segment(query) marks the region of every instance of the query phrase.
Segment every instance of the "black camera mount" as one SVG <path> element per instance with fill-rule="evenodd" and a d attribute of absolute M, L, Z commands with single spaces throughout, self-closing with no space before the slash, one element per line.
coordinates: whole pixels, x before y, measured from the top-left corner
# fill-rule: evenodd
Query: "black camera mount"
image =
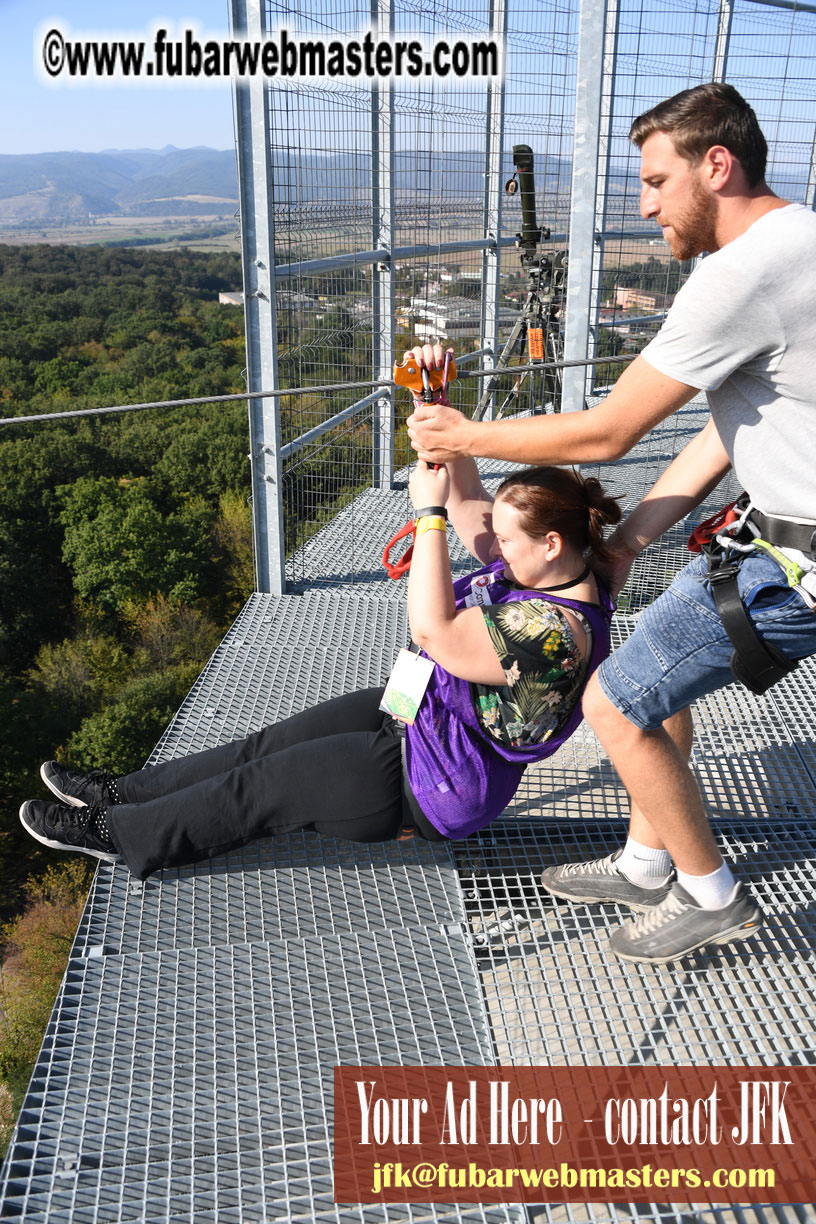
<path fill-rule="evenodd" d="M 520 191 L 522 220 L 521 231 L 516 235 L 522 267 L 528 277 L 527 296 L 520 315 L 511 332 L 496 363 L 494 372 L 485 382 L 481 398 L 474 412 L 474 420 L 486 416 L 503 369 L 510 365 L 514 355 L 522 356 L 529 345 L 530 364 L 559 362 L 563 356 L 559 316 L 564 303 L 567 260 L 565 250 L 547 254 L 539 253 L 539 244 L 550 239 L 551 229 L 537 225 L 534 168 L 534 155 L 529 145 L 513 145 L 514 174 L 505 184 L 505 193 L 512 196 Z M 532 412 L 545 412 L 549 403 L 552 411 L 560 412 L 561 392 L 561 369 L 539 371 L 527 371 L 519 376 L 495 414 L 497 418 L 520 411 L 522 388 L 529 377 L 532 393 Z"/>

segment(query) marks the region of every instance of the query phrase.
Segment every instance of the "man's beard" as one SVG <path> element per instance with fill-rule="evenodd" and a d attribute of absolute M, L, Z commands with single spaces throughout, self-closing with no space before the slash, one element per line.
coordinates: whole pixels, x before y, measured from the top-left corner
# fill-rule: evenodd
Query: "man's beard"
<path fill-rule="evenodd" d="M 715 234 L 715 211 L 713 202 L 696 180 L 692 180 L 691 198 L 684 212 L 678 216 L 677 221 L 671 223 L 672 237 L 667 239 L 673 256 L 681 262 L 688 260 L 704 251 L 712 251 L 717 249 Z"/>

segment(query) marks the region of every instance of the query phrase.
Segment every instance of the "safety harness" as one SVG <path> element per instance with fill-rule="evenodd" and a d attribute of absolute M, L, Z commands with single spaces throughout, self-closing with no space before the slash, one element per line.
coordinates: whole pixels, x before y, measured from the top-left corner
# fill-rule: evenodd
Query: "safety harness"
<path fill-rule="evenodd" d="M 445 405 L 450 404 L 447 394 L 448 385 L 458 377 L 452 350 L 447 350 L 443 370 L 428 370 L 424 367 L 419 367 L 411 355 L 401 364 L 394 364 L 393 374 L 395 385 L 407 387 L 412 392 L 415 409 L 425 404 L 434 403 Z M 413 518 L 391 538 L 385 547 L 382 560 L 389 577 L 395 580 L 404 575 L 410 568 L 413 552 L 416 523 Z M 397 563 L 390 561 L 390 551 L 402 538 L 411 537 L 411 543 Z"/>
<path fill-rule="evenodd" d="M 780 566 L 790 587 L 799 593 L 812 610 L 816 612 L 816 597 L 802 585 L 806 570 L 781 552 L 781 548 L 795 549 L 816 562 L 816 528 L 813 523 L 796 522 L 765 515 L 752 507 L 748 493 L 743 493 L 737 500 L 698 526 L 688 540 L 689 550 L 706 554 L 708 565 L 707 575 L 716 607 L 724 628 L 734 648 L 731 658 L 731 669 L 736 679 L 756 694 L 762 694 L 798 666 L 771 643 L 766 642 L 756 631 L 741 598 L 738 587 L 739 568 L 745 556 L 757 550 L 765 552 Z"/>

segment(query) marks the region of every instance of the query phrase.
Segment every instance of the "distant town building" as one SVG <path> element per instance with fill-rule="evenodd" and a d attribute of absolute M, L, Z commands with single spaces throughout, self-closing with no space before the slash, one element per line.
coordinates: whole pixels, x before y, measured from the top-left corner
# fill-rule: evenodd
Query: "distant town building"
<path fill-rule="evenodd" d="M 403 331 L 412 329 L 417 340 L 424 340 L 436 338 L 451 340 L 479 332 L 481 324 L 481 306 L 477 300 L 452 295 L 443 297 L 411 297 L 409 306 L 397 310 L 397 327 Z M 502 329 L 512 327 L 518 318 L 518 312 L 503 307 L 499 312 L 499 325 Z"/>
<path fill-rule="evenodd" d="M 244 300 L 244 296 L 242 292 L 219 292 L 218 299 L 219 304 L 239 307 L 243 306 Z"/>
<path fill-rule="evenodd" d="M 620 309 L 634 309 L 662 311 L 670 307 L 674 299 L 674 295 L 657 292 L 649 292 L 634 288 L 619 288 L 615 289 L 612 305 Z"/>
<path fill-rule="evenodd" d="M 305 294 L 289 290 L 278 290 L 276 296 L 278 310 L 303 311 L 316 310 L 319 304 L 317 299 Z M 322 297 L 320 301 L 326 301 Z"/>

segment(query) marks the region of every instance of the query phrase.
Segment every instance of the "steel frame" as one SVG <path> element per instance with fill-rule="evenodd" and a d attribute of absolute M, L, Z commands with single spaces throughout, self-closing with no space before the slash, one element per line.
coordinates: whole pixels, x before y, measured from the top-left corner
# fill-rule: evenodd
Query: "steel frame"
<path fill-rule="evenodd" d="M 488 350 L 484 369 L 493 368 L 499 350 L 499 316 L 503 190 L 502 172 L 504 136 L 505 86 L 503 80 L 499 85 L 489 84 L 487 91 L 485 158 L 484 235 L 485 246 L 482 265 L 482 293 L 481 348 Z M 490 0 L 489 21 L 490 32 L 506 40 L 507 24 L 507 0 Z M 486 415 L 488 420 L 492 415 L 492 403 Z"/>
<path fill-rule="evenodd" d="M 388 253 L 375 263 L 372 277 L 373 337 L 372 369 L 376 378 L 387 379 L 391 378 L 394 359 L 394 317 L 395 313 L 394 266 L 391 252 L 394 209 L 394 109 L 393 86 L 390 82 L 385 86 L 376 85 L 371 89 L 372 241 L 375 249 L 383 249 Z M 377 396 L 373 425 L 372 483 L 375 488 L 390 488 L 393 480 L 394 448 L 394 388 L 387 388 Z M 393 0 L 371 0 L 371 21 L 379 37 L 391 37 L 394 32 Z"/>
<path fill-rule="evenodd" d="M 234 80 L 233 90 L 239 181 L 248 389 L 253 392 L 279 389 L 277 346 L 277 309 L 274 219 L 268 203 L 272 198 L 269 127 L 265 81 L 257 76 L 247 81 Z M 279 402 L 277 398 L 249 401 L 250 449 L 256 589 L 263 592 L 280 593 L 285 589 L 281 441 Z M 265 9 L 260 0 L 231 0 L 232 29 L 236 36 L 261 40 L 266 34 Z"/>
<path fill-rule="evenodd" d="M 598 175 L 602 143 L 607 140 L 611 113 L 608 87 L 605 83 L 604 68 L 609 53 L 614 58 L 617 7 L 616 0 L 583 0 L 580 16 L 576 94 L 576 109 L 570 214 L 569 263 L 567 280 L 564 358 L 568 361 L 579 361 L 594 354 L 591 323 L 597 312 L 599 288 L 595 290 L 593 304 L 593 284 L 601 253 L 601 238 L 597 217 L 600 197 L 601 213 L 605 211 L 605 183 Z M 562 389 L 562 413 L 584 410 L 588 376 L 582 368 L 564 370 Z"/>

